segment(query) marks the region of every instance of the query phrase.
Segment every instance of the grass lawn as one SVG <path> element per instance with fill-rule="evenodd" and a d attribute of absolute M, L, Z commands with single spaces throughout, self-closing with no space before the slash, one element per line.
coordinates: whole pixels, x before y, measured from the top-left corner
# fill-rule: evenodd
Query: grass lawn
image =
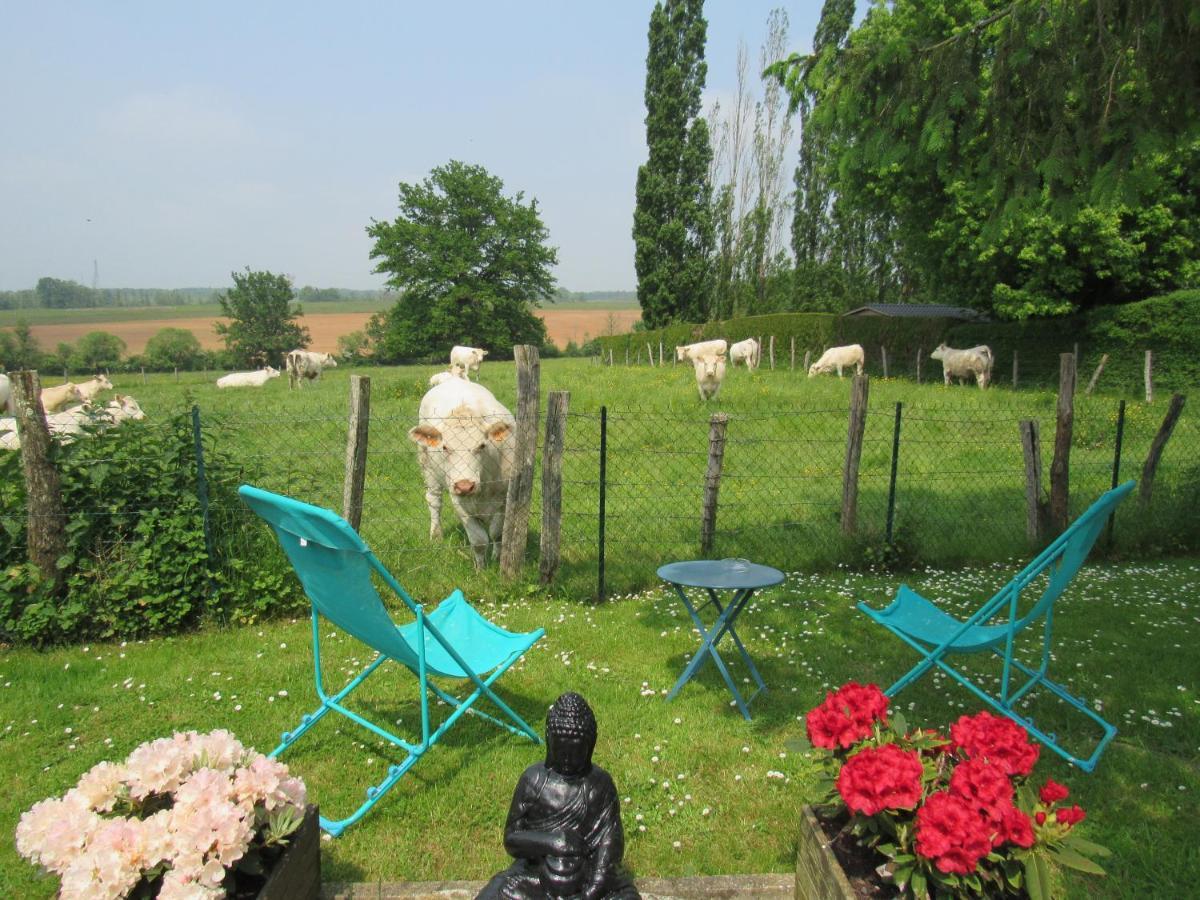
<path fill-rule="evenodd" d="M 629 866 L 642 877 L 791 871 L 796 811 L 813 797 L 814 762 L 786 746 L 802 730 L 801 716 L 830 689 L 849 679 L 889 684 L 912 663 L 912 654 L 852 609 L 859 598 L 882 605 L 900 578 L 837 571 L 819 575 L 792 572 L 784 585 L 760 595 L 741 621 L 740 634 L 770 688 L 753 703 L 751 723 L 739 716 L 713 666 L 708 666 L 669 704 L 663 699 L 699 640 L 676 597 L 659 588 L 594 606 L 512 589 L 475 600 L 483 613 L 512 629 L 546 628 L 547 636 L 500 683 L 500 694 L 541 731 L 547 706 L 562 690 L 577 689 L 590 700 L 601 724 L 595 760 L 611 772 L 622 796 Z M 1088 566 L 1058 606 L 1054 675 L 1103 709 L 1120 730 L 1093 776 L 1083 775 L 1046 750 L 1034 775 L 1066 783 L 1088 814 L 1082 834 L 1112 849 L 1107 878 L 1064 876 L 1059 884 L 1065 897 L 1180 897 L 1190 895 L 1200 874 L 1200 852 L 1194 839 L 1200 718 L 1194 647 L 1200 636 L 1200 558 Z M 231 630 L 213 628 L 165 639 L 71 647 L 44 652 L 7 648 L 0 655 L 0 821 L 9 836 L 21 812 L 43 797 L 61 793 L 98 760 L 123 758 L 137 743 L 181 729 L 229 728 L 245 742 L 268 752 L 284 730 L 313 708 L 308 620 L 302 618 Z M 501 838 L 508 801 L 519 774 L 541 754 L 538 747 L 467 717 L 356 828 L 323 846 L 325 877 L 331 881 L 482 878 L 506 864 Z M 326 719 L 285 756 L 329 816 L 345 816 L 396 756 L 356 726 Z M 908 583 L 959 613 L 973 608 L 1020 567 L 1011 561 L 993 566 L 913 574 Z M 420 718 L 412 678 L 395 669 L 382 671 L 357 695 L 359 708 L 409 734 Z M 925 678 L 898 703 L 911 725 L 942 726 L 979 707 L 971 695 L 947 679 Z M 0 844 L 0 897 L 46 897 L 57 887 L 16 856 L 10 837 Z M 344 679 L 371 659 L 367 648 L 325 626 L 326 676 Z M 1042 720 L 1070 746 L 1085 748 L 1093 735 L 1052 704 Z"/>

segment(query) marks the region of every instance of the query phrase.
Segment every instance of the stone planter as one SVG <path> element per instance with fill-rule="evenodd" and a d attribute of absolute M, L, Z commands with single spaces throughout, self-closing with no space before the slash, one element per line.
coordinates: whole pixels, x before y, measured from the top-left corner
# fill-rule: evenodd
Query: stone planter
<path fill-rule="evenodd" d="M 299 829 L 290 836 L 289 843 L 283 854 L 272 868 L 267 880 L 257 895 L 258 900 L 318 900 L 320 892 L 320 834 L 318 808 L 311 804 Z"/>
<path fill-rule="evenodd" d="M 805 806 L 801 811 L 797 841 L 795 900 L 854 900 L 856 895 L 850 883 L 843 872 L 811 807 Z"/>

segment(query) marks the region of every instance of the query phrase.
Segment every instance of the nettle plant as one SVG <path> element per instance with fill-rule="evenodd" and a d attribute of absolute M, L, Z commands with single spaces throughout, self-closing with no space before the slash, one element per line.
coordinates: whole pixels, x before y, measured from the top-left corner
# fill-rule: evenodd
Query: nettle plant
<path fill-rule="evenodd" d="M 950 728 L 950 737 L 920 728 L 910 731 L 902 715 L 888 712 L 889 701 L 877 686 L 850 682 L 831 693 L 805 717 L 807 737 L 812 746 L 829 752 L 823 761 L 830 777 L 819 812 L 828 819 L 847 818 L 842 830 L 861 846 L 875 851 L 881 858 L 877 873 L 901 891 L 919 898 L 1020 896 L 1023 890 L 1034 900 L 1050 897 L 1049 864 L 1056 863 L 1101 876 L 1105 871 L 1089 857 L 1109 855 L 1107 850 L 1076 835 L 1074 827 L 1086 817 L 1081 807 L 1060 805 L 1070 796 L 1067 788 L 1048 779 L 1036 793 L 1029 781 L 1040 750 L 1016 722 L 984 712 L 960 717 Z"/>

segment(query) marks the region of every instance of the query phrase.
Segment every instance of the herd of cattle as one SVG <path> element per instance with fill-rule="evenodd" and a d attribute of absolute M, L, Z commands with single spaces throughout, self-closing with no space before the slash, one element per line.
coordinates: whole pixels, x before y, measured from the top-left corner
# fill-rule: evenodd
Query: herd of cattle
<path fill-rule="evenodd" d="M 99 375 L 83 383 L 69 382 L 40 390 L 48 431 L 63 443 L 69 443 L 87 430 L 103 430 L 131 419 L 138 420 L 146 417 L 134 397 L 118 395 L 103 405 L 95 401 L 102 391 L 114 389 L 107 375 Z M 10 380 L 7 375 L 0 374 L 0 407 L 11 415 L 0 417 L 0 449 L 19 450 L 20 444 L 15 415 L 16 411 Z"/>

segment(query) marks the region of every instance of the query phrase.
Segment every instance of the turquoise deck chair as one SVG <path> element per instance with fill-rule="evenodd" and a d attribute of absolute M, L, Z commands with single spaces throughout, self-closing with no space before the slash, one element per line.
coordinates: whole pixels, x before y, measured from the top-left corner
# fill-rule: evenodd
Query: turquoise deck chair
<path fill-rule="evenodd" d="M 391 766 L 382 782 L 367 789 L 365 802 L 351 815 L 341 820 L 320 819 L 321 827 L 335 837 L 362 818 L 466 711 L 541 744 L 538 734 L 492 691 L 492 684 L 546 632 L 540 628 L 528 633 L 509 633 L 478 614 L 457 589 L 428 614 L 414 601 L 375 556 L 350 524 L 331 511 L 243 484 L 238 491 L 243 501 L 271 527 L 291 562 L 311 603 L 313 652 L 316 690 L 322 705 L 304 717 L 297 728 L 283 734 L 281 743 L 269 756 L 278 756 L 331 710 L 341 714 L 407 752 L 404 762 Z M 341 702 L 388 658 L 399 663 L 416 675 L 420 685 L 421 735 L 418 743 L 404 740 L 344 707 Z M 331 697 L 323 687 L 319 644 L 318 613 L 378 652 L 376 660 Z M 399 628 L 390 618 L 373 583 L 372 572 L 378 575 L 415 615 L 415 621 Z M 431 676 L 471 680 L 475 690 L 462 701 L 430 682 Z M 429 691 L 453 708 L 444 722 L 431 732 L 428 698 Z M 486 695 L 513 724 L 474 709 L 475 702 Z"/>
<path fill-rule="evenodd" d="M 922 659 L 885 692 L 890 698 L 937 666 L 1001 713 L 1016 721 L 1049 747 L 1085 771 L 1090 772 L 1117 730 L 1082 701 L 1046 676 L 1050 661 L 1054 604 L 1075 576 L 1118 503 L 1131 492 L 1136 483 L 1131 480 L 1105 493 L 1015 577 L 965 621 L 952 617 L 902 583 L 890 605 L 879 611 L 859 602 L 858 608 L 922 654 Z M 1013 706 L 1037 685 L 1042 685 L 1103 728 L 1103 735 L 1090 757 L 1080 759 L 1059 745 L 1054 734 L 1042 730 Z M 951 654 L 992 651 L 1004 659 L 999 696 L 989 694 L 945 661 Z M 1015 641 L 1020 633 L 1040 620 L 1043 624 L 1043 642 L 1040 666 L 1035 671 L 1014 658 Z M 1026 613 L 1019 614 L 1019 601 L 1022 591 L 1044 573 L 1049 577 L 1046 588 Z M 1013 690 L 1013 669 L 1029 677 Z"/>

